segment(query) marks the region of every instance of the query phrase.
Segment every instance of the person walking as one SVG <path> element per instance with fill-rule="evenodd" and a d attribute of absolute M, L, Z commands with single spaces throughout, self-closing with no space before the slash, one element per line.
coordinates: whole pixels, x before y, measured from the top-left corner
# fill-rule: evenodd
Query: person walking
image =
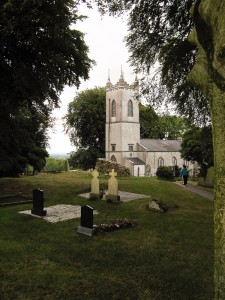
<path fill-rule="evenodd" d="M 183 165 L 182 170 L 181 168 L 180 176 L 183 177 L 183 184 L 186 185 L 187 185 L 188 173 L 186 166 L 187 165 Z"/>

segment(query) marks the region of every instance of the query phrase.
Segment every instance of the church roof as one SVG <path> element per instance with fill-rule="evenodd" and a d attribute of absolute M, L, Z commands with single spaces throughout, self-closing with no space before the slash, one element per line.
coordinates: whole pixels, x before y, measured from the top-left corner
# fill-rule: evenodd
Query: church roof
<path fill-rule="evenodd" d="M 130 157 L 126 159 L 128 160 L 135 165 L 145 165 L 145 163 L 138 158 L 133 157 Z"/>
<path fill-rule="evenodd" d="M 147 151 L 156 152 L 180 152 L 181 145 L 181 141 L 177 140 L 165 140 L 147 139 L 141 139 L 140 141 L 140 145 L 144 147 Z"/>

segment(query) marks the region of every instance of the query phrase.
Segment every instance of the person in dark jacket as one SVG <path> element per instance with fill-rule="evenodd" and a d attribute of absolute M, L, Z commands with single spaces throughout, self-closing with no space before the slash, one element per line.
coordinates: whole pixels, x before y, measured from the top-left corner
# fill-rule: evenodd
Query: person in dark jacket
<path fill-rule="evenodd" d="M 187 165 L 183 165 L 182 170 L 181 168 L 180 176 L 184 177 L 183 178 L 183 184 L 186 185 L 187 185 L 188 173 L 186 166 Z"/>

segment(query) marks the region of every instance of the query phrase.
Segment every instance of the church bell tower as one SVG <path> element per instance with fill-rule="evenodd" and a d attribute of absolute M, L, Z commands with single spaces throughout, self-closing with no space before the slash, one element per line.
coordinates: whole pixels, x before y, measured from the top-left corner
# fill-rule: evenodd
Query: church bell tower
<path fill-rule="evenodd" d="M 126 158 L 137 157 L 137 143 L 140 143 L 140 134 L 139 111 L 138 90 L 138 81 L 136 77 L 134 84 L 129 85 L 124 79 L 124 75 L 121 68 L 121 74 L 118 82 L 114 86 L 111 82 L 109 76 L 106 86 L 106 125 L 105 129 L 106 143 L 105 147 L 106 151 L 105 156 L 107 160 L 113 161 L 121 165 L 125 165 Z"/>

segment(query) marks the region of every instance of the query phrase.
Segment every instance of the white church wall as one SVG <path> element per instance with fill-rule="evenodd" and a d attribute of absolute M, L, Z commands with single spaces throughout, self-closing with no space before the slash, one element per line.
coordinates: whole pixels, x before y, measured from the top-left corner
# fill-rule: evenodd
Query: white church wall
<path fill-rule="evenodd" d="M 157 169 L 159 166 L 161 161 L 161 165 L 164 166 L 173 166 L 173 159 L 176 158 L 177 164 L 180 168 L 181 166 L 182 168 L 183 160 L 180 156 L 180 153 L 178 152 L 147 152 L 146 163 L 147 164 L 149 164 L 151 169 L 151 176 L 155 176 L 156 174 Z"/>
<path fill-rule="evenodd" d="M 135 173 L 132 175 L 140 177 L 145 176 L 145 165 L 134 165 L 133 168 L 134 166 L 134 171 L 133 173 Z"/>

